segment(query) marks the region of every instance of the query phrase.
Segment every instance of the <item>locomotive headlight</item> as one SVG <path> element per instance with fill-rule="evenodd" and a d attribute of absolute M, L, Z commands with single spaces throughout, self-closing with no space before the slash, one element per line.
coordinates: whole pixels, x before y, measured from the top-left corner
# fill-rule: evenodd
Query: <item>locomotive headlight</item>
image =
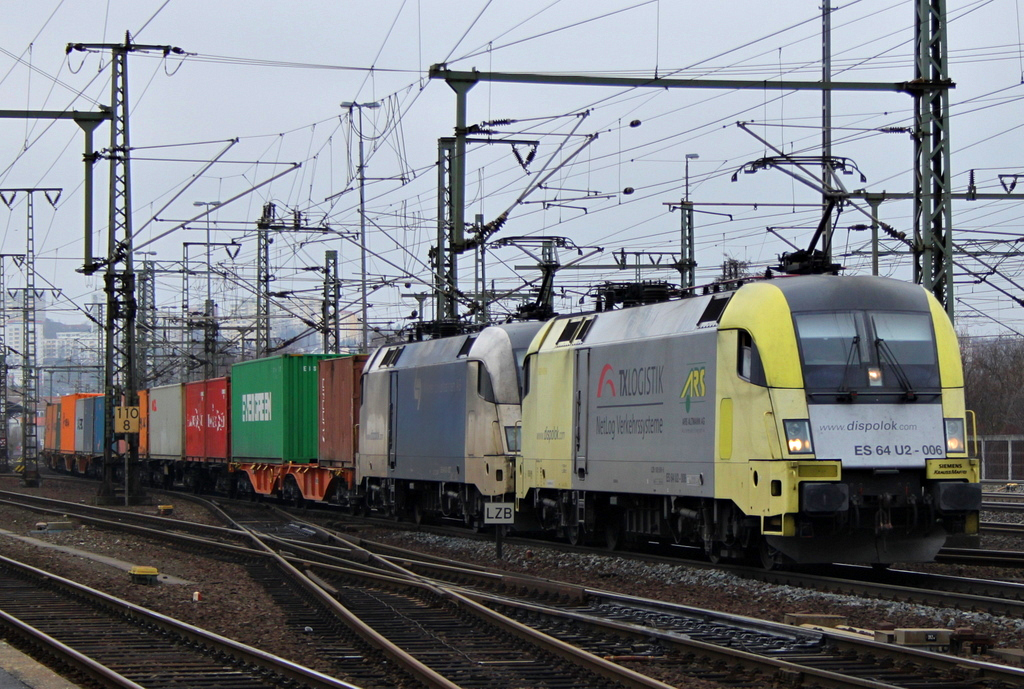
<path fill-rule="evenodd" d="M 959 418 L 949 418 L 944 419 L 946 442 L 946 448 L 948 453 L 964 453 L 966 450 L 965 435 L 965 424 L 963 419 Z"/>
<path fill-rule="evenodd" d="M 869 386 L 881 386 L 883 382 L 881 369 L 877 367 L 871 367 L 867 369 Z"/>
<path fill-rule="evenodd" d="M 797 419 L 793 420 L 785 420 L 784 425 L 789 452 L 793 454 L 813 454 L 813 447 L 811 439 L 809 420 L 805 419 Z"/>

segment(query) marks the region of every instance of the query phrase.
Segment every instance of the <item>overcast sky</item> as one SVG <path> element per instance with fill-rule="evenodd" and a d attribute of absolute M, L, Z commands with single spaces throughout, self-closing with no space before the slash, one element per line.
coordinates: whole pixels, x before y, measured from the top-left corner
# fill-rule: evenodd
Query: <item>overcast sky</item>
<path fill-rule="evenodd" d="M 95 111 L 110 101 L 110 50 L 64 53 L 67 43 L 122 43 L 128 30 L 139 46 L 178 46 L 187 56 L 140 49 L 129 58 L 135 244 L 160 266 L 157 299 L 162 313 L 180 311 L 181 263 L 187 249 L 190 269 L 204 269 L 204 248 L 182 244 L 206 241 L 206 219 L 167 233 L 202 210 L 196 203 L 238 199 L 210 214 L 211 239 L 242 245 L 235 257 L 215 247 L 212 291 L 223 315 L 252 301 L 255 220 L 269 201 L 286 217 L 298 210 L 308 231 L 281 234 L 271 256 L 277 290 L 295 292 L 281 304 L 296 313 L 315 314 L 325 249 L 339 251 L 346 304 L 359 297 L 358 109 L 354 123 L 342 103 L 380 104 L 362 109 L 372 324 L 400 328 L 418 304 L 408 295 L 429 290 L 428 248 L 437 241 L 437 139 L 453 135 L 456 96 L 444 82 L 426 78 L 431 63 L 462 70 L 765 80 L 821 78 L 821 2 L 575 0 L 465 1 L 411 0 L 273 2 L 269 0 L 43 0 L 6 7 L 0 27 L 0 109 Z M 510 209 L 509 220 L 495 237 L 565 237 L 589 256 L 582 265 L 610 264 L 612 252 L 679 251 L 679 214 L 665 205 L 683 198 L 688 154 L 690 196 L 696 208 L 697 284 L 713 281 L 726 257 L 746 261 L 759 274 L 790 246 L 806 247 L 819 218 L 820 195 L 777 169 L 730 177 L 746 163 L 775 152 L 753 135 L 792 155 L 820 155 L 821 94 L 765 90 L 673 90 L 479 83 L 468 95 L 470 124 L 515 120 L 490 129 L 521 144 L 475 144 L 467 154 L 467 216 L 490 220 Z M 948 3 L 954 191 L 965 191 L 972 169 L 978 191 L 1002 190 L 999 176 L 1024 172 L 1020 1 L 1013 0 Z M 82 265 L 82 133 L 70 122 L 3 120 L 0 130 L 0 188 L 63 187 L 56 209 L 38 196 L 35 209 L 38 281 L 64 290 L 55 318 L 79 321 L 72 309 L 99 297 L 100 282 L 73 272 Z M 900 93 L 836 93 L 833 97 L 834 155 L 848 158 L 862 174 L 843 177 L 849 189 L 912 192 L 913 145 L 904 128 L 913 124 L 913 99 Z M 914 2 L 853 0 L 832 13 L 833 79 L 844 81 L 900 82 L 912 79 Z M 974 336 L 1024 330 L 1024 309 L 1010 297 L 1024 297 L 1024 262 L 1017 256 L 991 255 L 982 263 L 967 258 L 956 285 L 958 329 Z M 1019 202 L 956 202 L 953 221 L 956 241 L 997 254 L 1017 251 L 1022 222 Z M 833 250 L 850 273 L 870 273 L 868 233 L 847 228 L 867 222 L 863 214 L 848 206 L 838 221 Z M 636 272 L 565 269 L 559 275 L 559 311 L 592 307 L 586 286 L 599 280 L 634 280 Z M 486 271 L 496 290 L 518 291 L 538 273 L 516 268 L 535 261 L 509 246 L 489 252 Z M 10 209 L 0 205 L 4 253 L 24 252 L 26 208 L 21 194 Z M 883 242 L 882 274 L 910 279 L 910 259 L 898 243 Z M 912 233 L 912 203 L 883 203 L 881 218 L 899 231 Z M 105 246 L 107 166 L 97 171 L 96 244 Z M 193 275 L 188 294 L 193 303 L 205 297 L 205 275 Z M 465 256 L 460 287 L 472 292 L 473 261 Z M 664 269 L 640 277 L 678 282 L 678 273 Z M 97 129 L 96 147 L 109 146 L 109 129 Z M 552 171 L 543 188 L 516 200 Z M 12 263 L 7 271 L 12 286 L 22 279 Z M 580 253 L 562 250 L 563 264 Z"/>

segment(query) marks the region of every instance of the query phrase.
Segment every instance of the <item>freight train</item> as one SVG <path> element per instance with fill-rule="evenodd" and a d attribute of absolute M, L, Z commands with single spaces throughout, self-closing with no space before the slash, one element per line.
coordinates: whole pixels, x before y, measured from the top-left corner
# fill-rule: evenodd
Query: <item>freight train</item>
<path fill-rule="evenodd" d="M 964 407 L 963 372 L 954 328 L 938 302 L 922 287 L 879 277 L 803 276 L 754 281 L 675 300 L 529 322 L 496 325 L 466 335 L 385 345 L 368 356 L 287 355 L 235 364 L 229 377 L 155 388 L 142 393 L 141 455 L 154 484 L 340 505 L 349 509 L 412 519 L 452 519 L 483 528 L 489 504 L 511 507 L 517 531 L 543 530 L 575 542 L 667 541 L 701 547 L 711 559 L 755 559 L 770 567 L 784 563 L 929 561 L 949 535 L 976 534 L 981 498 L 978 461 L 969 446 L 973 417 Z M 94 396 L 73 395 L 47 407 L 43 455 L 52 468 L 73 473 L 96 473 L 102 461 L 95 432 L 84 441 L 103 408 Z"/>

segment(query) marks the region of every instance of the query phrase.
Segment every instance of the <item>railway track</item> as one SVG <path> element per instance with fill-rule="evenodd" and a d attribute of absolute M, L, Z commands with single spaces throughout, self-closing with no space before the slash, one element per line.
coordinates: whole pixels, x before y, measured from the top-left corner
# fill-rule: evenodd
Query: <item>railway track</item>
<path fill-rule="evenodd" d="M 307 523 L 299 526 L 300 538 L 287 539 L 288 528 L 295 529 L 290 517 L 277 511 L 289 527 L 267 520 L 265 510 L 257 520 L 241 517 L 255 526 L 251 535 L 266 549 L 287 553 L 288 562 L 283 565 L 305 589 L 334 612 L 365 640 L 371 640 L 379 649 L 419 678 L 441 677 L 451 682 L 451 686 L 511 688 L 522 687 L 640 687 L 663 688 L 674 686 L 593 655 L 584 650 L 542 634 L 494 612 L 476 602 L 417 577 L 406 577 L 388 567 L 385 573 L 338 568 L 323 572 L 322 566 L 302 559 L 302 553 L 318 548 L 316 541 L 330 537 L 319 527 Z M 242 526 L 237 520 L 237 503 L 225 509 L 225 517 Z M 359 550 L 348 548 L 349 556 Z M 334 560 L 337 549 L 327 557 Z"/>
<path fill-rule="evenodd" d="M 315 581 L 273 552 L 272 543 L 309 541 L 317 531 L 291 525 L 261 509 L 247 508 L 230 533 L 243 532 L 253 543 L 248 547 L 233 545 L 233 551 L 254 560 L 249 569 L 256 579 L 265 582 L 275 600 L 286 610 L 292 624 L 308 631 L 323 656 L 339 661 L 339 672 L 352 680 L 352 668 L 344 667 L 347 661 L 362 672 L 359 687 L 420 686 L 454 689 L 464 686 L 509 687 L 646 687 L 662 689 L 670 686 L 527 630 L 520 637 L 503 628 L 499 616 L 470 601 L 463 607 L 429 589 L 423 596 L 423 586 L 401 581 L 399 594 L 393 593 L 394 581 L 347 584 L 343 596 L 322 581 Z M 121 519 L 93 522 L 100 526 L 126 528 L 152 537 L 156 530 L 139 531 L 135 521 L 170 526 L 147 515 L 123 513 Z M 31 500 L 77 519 L 77 507 L 72 503 Z M 193 538 L 200 549 L 211 545 L 205 537 L 177 534 L 176 542 L 183 545 Z M 399 678 L 392 669 L 382 677 L 367 677 L 364 668 L 401 668 Z M 351 604 L 360 599 L 358 614 L 345 609 L 337 599 L 343 597 Z M 410 615 L 422 615 L 426 609 L 435 617 L 410 624 Z M 381 606 L 373 616 L 365 607 L 375 601 Z M 395 601 L 404 599 L 411 602 L 404 611 Z M 432 596 L 438 600 L 434 605 L 424 605 Z M 419 597 L 408 591 L 419 587 Z M 371 618 L 374 624 L 368 624 L 360 618 Z M 469 652 L 471 640 L 478 645 Z M 89 508 L 90 519 L 98 519 Z M 409 631 L 420 632 L 413 639 Z"/>
<path fill-rule="evenodd" d="M 645 667 L 683 663 L 703 668 L 692 674 L 712 673 L 716 664 L 724 662 L 758 673 L 762 680 L 801 677 L 801 681 L 820 686 L 893 686 L 992 687 L 1015 686 L 1024 681 L 1024 671 L 1001 666 L 846 637 L 837 633 L 814 631 L 602 591 L 554 584 L 548 581 L 477 570 L 426 559 L 418 554 L 363 542 L 359 544 L 381 552 L 392 565 L 465 589 L 466 595 L 546 633 L 625 663 L 642 663 Z M 338 557 L 343 547 L 331 554 L 321 553 L 321 559 Z M 623 647 L 623 639 L 635 644 L 629 651 Z"/>
<path fill-rule="evenodd" d="M 687 666 L 689 675 L 716 678 L 715 663 L 734 662 L 733 649 L 753 656 L 744 661 L 750 672 L 782 676 L 815 671 L 814 663 L 819 663 L 818 669 L 828 673 L 847 662 L 868 669 L 847 679 L 848 685 L 830 675 L 819 680 L 823 686 L 863 686 L 864 677 L 888 677 L 887 664 L 893 664 L 893 648 L 853 651 L 825 633 L 795 633 L 793 628 L 753 633 L 749 619 L 730 633 L 709 620 L 707 611 L 697 611 L 696 621 L 673 621 L 667 629 L 636 623 L 636 619 L 681 617 L 678 612 L 651 611 L 652 601 L 636 604 L 633 612 L 623 612 L 626 606 L 619 600 L 595 603 L 597 593 L 589 590 L 582 594 L 573 588 L 533 583 L 526 585 L 523 578 L 484 572 L 481 583 L 468 585 L 463 581 L 450 581 L 437 573 L 440 563 L 423 564 L 424 557 L 380 547 L 378 552 L 391 564 L 371 567 L 372 555 L 361 552 L 361 543 L 340 539 L 311 524 L 296 525 L 292 516 L 282 517 L 291 524 L 269 518 L 267 510 L 247 508 L 242 520 L 266 534 L 265 538 L 287 552 L 291 564 L 310 571 L 322 588 L 340 599 L 342 592 L 357 591 L 354 581 L 382 575 L 378 572 L 367 575 L 366 569 L 391 570 L 370 594 L 347 593 L 346 604 L 360 615 L 370 619 L 381 610 L 406 609 L 419 613 L 424 599 L 445 600 L 433 589 L 439 586 L 467 587 L 463 593 L 468 599 L 571 642 L 599 656 L 649 672 L 660 667 L 678 675 L 680 666 Z M 390 589 L 401 576 L 400 569 L 433 568 L 433 571 L 414 572 L 428 581 L 419 598 L 405 591 L 397 593 Z M 985 678 L 986 684 L 972 686 L 1000 686 L 999 682 L 1009 681 L 1011 687 L 1024 681 L 1020 671 L 1009 670 L 1008 680 L 998 678 L 990 665 L 983 663 L 971 672 Z M 996 610 L 991 605 L 1006 605 L 1019 612 L 1021 603 L 1001 601 L 993 591 L 987 591 L 996 602 L 968 596 L 960 604 L 966 609 Z M 453 639 L 447 639 L 439 646 L 424 646 L 420 654 L 437 657 L 450 657 Z M 464 626 L 464 613 L 456 605 L 448 618 L 438 617 L 441 628 Z M 949 594 L 936 592 L 937 585 L 934 580 L 920 587 L 934 596 L 929 604 L 950 605 Z M 929 659 L 926 672 L 945 672 L 952 686 L 958 686 L 955 669 L 935 670 Z M 572 600 L 577 609 L 560 610 L 548 602 L 554 598 Z M 467 641 L 454 641 L 454 647 L 476 650 L 476 634 Z M 467 676 L 465 668 L 459 669 L 454 661 L 446 660 L 444 671 Z M 913 686 L 914 676 L 912 672 L 890 686 Z M 812 655 L 807 664 L 794 663 L 786 657 Z M 526 597 L 509 597 L 508 590 L 531 591 Z M 317 630 L 327 627 L 320 616 L 317 622 L 306 625 Z M 597 622 L 603 610 L 615 610 L 602 624 Z M 536 686 L 537 677 L 527 674 L 524 686 Z M 873 594 L 907 599 L 905 589 L 894 594 Z M 903 657 L 900 663 L 921 663 L 920 659 Z M 837 590 L 835 581 L 820 585 L 824 589 Z M 763 658 L 747 647 L 767 649 Z M 408 611 L 403 618 L 405 627 L 413 626 Z M 756 639 L 749 644 L 735 642 L 735 638 Z M 296 615 L 311 615 L 306 604 Z M 580 608 L 584 597 L 593 609 Z M 392 634 L 402 634 L 407 630 L 399 625 Z M 334 541 L 331 546 L 319 543 L 326 538 Z M 464 660 L 480 660 L 470 652 Z M 708 637 L 720 640 L 718 645 L 707 641 Z M 526 671 L 528 663 L 523 662 L 518 669 Z M 835 657 L 831 655 L 838 648 L 845 648 Z M 965 659 L 953 659 L 955 666 Z M 268 581 L 280 576 L 269 574 Z M 241 510 L 233 504 L 228 510 Z M 882 658 L 868 662 L 863 658 Z M 584 634 L 581 629 L 594 629 Z"/>
<path fill-rule="evenodd" d="M 101 687 L 144 687 L 151 689 L 179 687 L 236 687 L 240 689 L 288 686 L 295 687 L 354 689 L 351 685 L 251 647 L 245 646 L 27 565 L 0 556 L 0 590 L 3 599 L 0 621 L 7 635 L 39 653 L 52 658 Z"/>

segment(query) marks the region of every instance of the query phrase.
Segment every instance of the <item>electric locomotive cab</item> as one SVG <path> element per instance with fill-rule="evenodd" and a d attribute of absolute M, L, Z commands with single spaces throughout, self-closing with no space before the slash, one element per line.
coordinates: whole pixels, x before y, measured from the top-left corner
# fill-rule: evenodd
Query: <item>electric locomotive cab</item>
<path fill-rule="evenodd" d="M 361 480 L 363 508 L 394 515 L 408 514 L 416 521 L 426 518 L 456 519 L 471 525 L 483 525 L 486 502 L 509 502 L 514 491 L 515 457 L 519 449 L 522 354 L 541 323 L 516 323 L 489 327 L 477 333 L 384 347 L 368 361 L 363 374 L 357 473 Z"/>
<path fill-rule="evenodd" d="M 977 461 L 968 456 L 961 362 L 952 327 L 936 301 L 919 287 L 877 278 L 824 278 L 780 282 L 791 311 L 806 399 L 807 417 L 781 419 L 789 456 L 839 465 L 833 480 L 813 480 L 813 465 L 801 464 L 798 513 L 795 517 L 791 538 L 767 535 L 767 543 L 798 562 L 849 561 L 884 563 L 933 559 L 948 534 L 975 533 L 981 500 Z"/>

